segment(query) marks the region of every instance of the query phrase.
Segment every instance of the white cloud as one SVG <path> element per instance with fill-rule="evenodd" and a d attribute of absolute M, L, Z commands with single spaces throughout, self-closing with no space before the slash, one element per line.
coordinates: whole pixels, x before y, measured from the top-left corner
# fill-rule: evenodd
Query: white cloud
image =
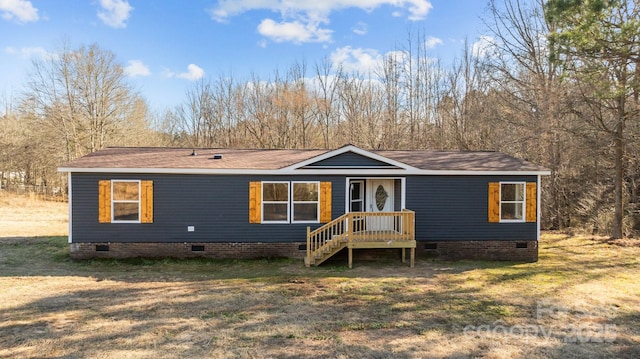
<path fill-rule="evenodd" d="M 258 27 L 258 32 L 262 35 L 276 42 L 292 42 L 298 44 L 308 42 L 323 42 L 330 41 L 332 31 L 327 29 L 321 29 L 317 23 L 310 23 L 304 24 L 297 21 L 276 23 L 273 19 L 264 19 Z"/>
<path fill-rule="evenodd" d="M 151 73 L 149 69 L 142 61 L 138 60 L 131 60 L 129 61 L 128 62 L 128 66 L 124 67 L 124 71 L 126 75 L 130 77 L 145 76 L 149 76 Z"/>
<path fill-rule="evenodd" d="M 198 66 L 194 64 L 189 64 L 187 67 L 187 72 L 179 73 L 177 77 L 186 79 L 192 81 L 198 80 L 199 79 L 203 77 L 205 73 L 203 69 Z"/>
<path fill-rule="evenodd" d="M 362 22 L 358 22 L 354 28 L 353 27 L 353 32 L 358 35 L 363 35 L 367 34 L 368 30 L 368 26 L 366 23 Z"/>
<path fill-rule="evenodd" d="M 425 46 L 427 49 L 431 49 L 436 47 L 438 45 L 442 45 L 443 43 L 444 42 L 440 39 L 435 37 L 430 36 L 425 42 Z"/>
<path fill-rule="evenodd" d="M 167 68 L 163 68 L 162 72 L 162 76 L 168 78 L 170 78 L 175 77 L 176 73 Z"/>
<path fill-rule="evenodd" d="M 378 69 L 383 60 L 383 56 L 377 51 L 373 49 L 352 48 L 351 46 L 344 46 L 346 47 L 339 48 L 332 52 L 329 58 L 335 67 L 341 67 L 344 71 L 349 72 L 369 73 Z"/>
<path fill-rule="evenodd" d="M 421 1 L 417 0 L 412 1 L 405 1 L 410 4 L 409 9 L 410 15 L 408 16 L 409 20 L 416 21 L 423 20 L 426 16 L 432 7 L 431 3 L 426 0 Z"/>
<path fill-rule="evenodd" d="M 350 8 L 361 9 L 368 12 L 385 5 L 401 9 L 397 14 L 402 17 L 402 11 L 408 11 L 407 19 L 415 21 L 424 19 L 432 7 L 430 0 L 332 0 L 310 1 L 272 0 L 219 0 L 216 6 L 209 10 L 211 17 L 218 22 L 225 22 L 232 17 L 253 10 L 267 10 L 280 14 L 281 20 L 263 19 L 258 27 L 259 32 L 277 42 L 290 41 L 298 43 L 307 42 L 330 42 L 332 31 L 326 28 L 322 28 L 320 24 L 329 24 L 329 17 L 332 12 Z M 363 32 L 362 28 L 356 28 L 355 33 Z"/>
<path fill-rule="evenodd" d="M 99 3 L 103 10 L 101 11 L 99 10 L 97 14 L 100 19 L 107 25 L 116 28 L 126 28 L 126 22 L 130 16 L 133 7 L 129 4 L 127 0 L 100 0 Z"/>
<path fill-rule="evenodd" d="M 224 22 L 230 17 L 252 10 L 268 10 L 281 13 L 283 17 L 299 14 L 318 14 L 323 17 L 328 16 L 331 12 L 349 8 L 358 8 L 368 11 L 372 11 L 377 8 L 384 5 L 392 6 L 398 8 L 407 8 L 409 12 L 409 20 L 420 20 L 424 19 L 432 7 L 430 0 L 333 0 L 311 1 L 269 0 L 219 0 L 217 6 L 209 10 L 213 20 Z"/>
<path fill-rule="evenodd" d="M 329 59 L 335 68 L 341 67 L 343 71 L 350 73 L 369 74 L 373 75 L 373 81 L 379 81 L 375 78 L 381 74 L 388 61 L 392 61 L 394 65 L 409 71 L 411 60 L 416 61 L 418 60 L 411 57 L 409 52 L 400 50 L 390 51 L 383 54 L 374 49 L 358 48 L 352 48 L 350 45 L 337 49 L 330 54 Z M 430 63 L 437 63 L 438 59 L 426 57 L 426 60 Z"/>
<path fill-rule="evenodd" d="M 400 50 L 396 50 L 394 51 L 390 51 L 385 54 L 385 58 L 388 59 L 393 59 L 395 63 L 407 63 L 411 58 L 408 52 Z"/>
<path fill-rule="evenodd" d="M 19 23 L 34 22 L 39 20 L 38 9 L 33 7 L 32 3 L 30 1 L 22 0 L 0 0 L 0 10 L 2 18 L 8 21 L 14 20 Z"/>
<path fill-rule="evenodd" d="M 44 48 L 40 47 L 26 47 L 20 48 L 10 47 L 6 47 L 5 52 L 10 55 L 14 55 L 24 59 L 38 58 L 43 59 L 49 59 L 57 55 L 53 53 L 47 52 Z"/>
<path fill-rule="evenodd" d="M 471 49 L 471 54 L 476 57 L 484 57 L 488 55 L 492 48 L 494 48 L 495 40 L 492 36 L 481 35 L 477 41 L 472 44 Z"/>

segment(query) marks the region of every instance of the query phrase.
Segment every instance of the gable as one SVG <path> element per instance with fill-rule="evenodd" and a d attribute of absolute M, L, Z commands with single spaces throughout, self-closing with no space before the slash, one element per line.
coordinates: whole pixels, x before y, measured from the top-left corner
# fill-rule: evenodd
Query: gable
<path fill-rule="evenodd" d="M 301 168 L 374 168 L 397 169 L 398 167 L 389 163 L 349 151 L 335 155 L 325 159 L 310 163 Z"/>

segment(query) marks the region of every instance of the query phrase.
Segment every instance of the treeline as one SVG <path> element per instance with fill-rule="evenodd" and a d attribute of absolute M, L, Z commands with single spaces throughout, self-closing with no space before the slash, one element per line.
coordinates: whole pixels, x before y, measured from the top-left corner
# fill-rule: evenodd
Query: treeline
<path fill-rule="evenodd" d="M 159 113 L 150 113 L 144 99 L 128 84 L 121 65 L 112 53 L 95 45 L 62 51 L 60 56 L 35 62 L 23 98 L 7 103 L 0 119 L 0 169 L 6 181 L 18 179 L 27 184 L 47 184 L 64 187 L 64 179 L 54 169 L 62 163 L 107 146 L 155 146 L 269 148 L 335 148 L 349 143 L 368 149 L 497 150 L 549 167 L 553 174 L 543 179 L 543 227 L 549 229 L 581 228 L 619 238 L 640 232 L 640 149 L 638 145 L 640 33 L 637 1 L 580 2 L 561 0 L 535 2 L 508 0 L 490 3 L 485 22 L 490 32 L 482 48 L 467 45 L 452 65 L 445 65 L 431 56 L 423 33 L 408 33 L 402 47 L 386 55 L 375 71 L 363 73 L 348 72 L 326 60 L 310 65 L 303 61 L 265 78 L 255 75 L 242 79 L 226 75 L 197 81 L 186 93 L 182 105 Z"/>

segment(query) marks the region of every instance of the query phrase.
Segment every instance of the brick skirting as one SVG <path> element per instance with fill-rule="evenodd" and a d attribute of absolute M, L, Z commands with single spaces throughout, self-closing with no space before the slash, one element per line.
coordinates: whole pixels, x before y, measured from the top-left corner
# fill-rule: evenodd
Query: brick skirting
<path fill-rule="evenodd" d="M 522 241 L 495 241 L 421 241 L 417 242 L 416 253 L 416 257 L 433 256 L 448 260 L 472 259 L 485 260 L 497 260 L 527 262 L 536 262 L 538 259 L 538 243 L 536 240 Z"/>
<path fill-rule="evenodd" d="M 240 259 L 285 257 L 303 259 L 307 251 L 299 249 L 301 245 L 307 245 L 303 242 L 285 243 L 181 243 L 118 243 L 112 242 L 110 243 L 70 243 L 70 258 L 75 259 L 108 258 L 132 258 L 136 257 L 151 258 L 161 258 L 165 257 L 180 258 L 200 258 L 198 257 L 225 259 L 229 258 Z"/>
<path fill-rule="evenodd" d="M 70 243 L 70 256 L 74 259 L 109 258 L 132 258 L 136 257 L 155 258 L 169 257 L 178 258 L 195 258 L 199 257 L 225 259 L 233 258 L 239 259 L 287 257 L 302 259 L 306 254 L 306 242 L 283 243 L 142 243 L 112 243 Z M 417 241 L 416 254 L 417 259 L 433 256 L 449 260 L 469 259 L 492 260 L 501 260 L 525 262 L 534 262 L 538 260 L 538 243 L 534 240 L 529 241 Z M 365 251 L 370 255 L 378 250 L 358 250 Z"/>

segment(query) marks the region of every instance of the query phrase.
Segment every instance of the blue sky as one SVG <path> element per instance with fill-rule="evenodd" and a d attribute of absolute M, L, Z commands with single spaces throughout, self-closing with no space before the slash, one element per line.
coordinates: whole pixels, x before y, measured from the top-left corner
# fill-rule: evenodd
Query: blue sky
<path fill-rule="evenodd" d="M 0 0 L 0 101 L 16 99 L 22 90 L 34 59 L 45 57 L 60 50 L 66 40 L 72 48 L 96 43 L 103 49 L 113 51 L 125 68 L 130 82 L 148 101 L 153 110 L 171 108 L 183 102 L 185 92 L 196 80 L 230 75 L 239 80 L 247 80 L 253 73 L 266 80 L 277 70 L 285 71 L 296 62 L 306 62 L 311 77 L 314 65 L 326 58 L 348 70 L 365 71 L 372 68 L 385 53 L 397 50 L 406 44 L 409 33 L 420 33 L 427 39 L 431 56 L 440 58 L 446 63 L 462 52 L 465 38 L 471 44 L 482 41 L 483 27 L 481 20 L 487 5 L 486 0 L 195 0 L 191 1 L 143 0 Z"/>

